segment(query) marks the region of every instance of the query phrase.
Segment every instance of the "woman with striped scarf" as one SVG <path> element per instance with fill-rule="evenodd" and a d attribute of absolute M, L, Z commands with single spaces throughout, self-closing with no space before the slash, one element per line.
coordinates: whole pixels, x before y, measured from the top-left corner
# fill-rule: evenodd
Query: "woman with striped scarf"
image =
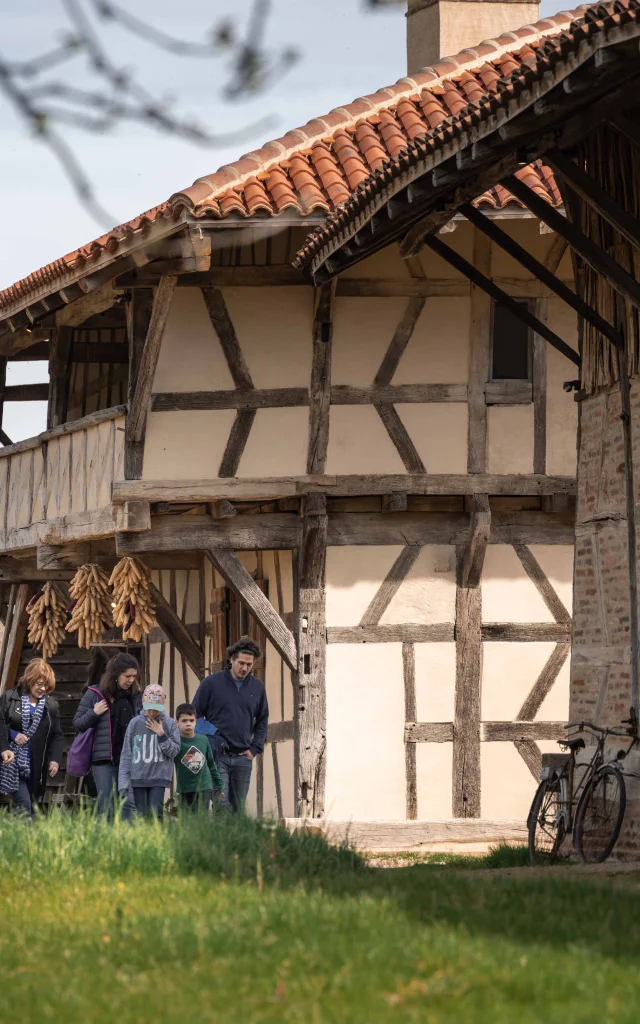
<path fill-rule="evenodd" d="M 58 704 L 51 695 L 55 685 L 55 677 L 52 668 L 42 659 L 36 658 L 29 663 L 16 688 L 8 691 L 0 697 L 0 719 L 8 732 L 9 748 L 15 757 L 0 762 L 0 792 L 10 795 L 15 808 L 21 813 L 32 816 L 34 803 L 40 799 L 46 783 L 46 775 L 53 777 L 58 773 L 63 747 L 63 738 Z"/>

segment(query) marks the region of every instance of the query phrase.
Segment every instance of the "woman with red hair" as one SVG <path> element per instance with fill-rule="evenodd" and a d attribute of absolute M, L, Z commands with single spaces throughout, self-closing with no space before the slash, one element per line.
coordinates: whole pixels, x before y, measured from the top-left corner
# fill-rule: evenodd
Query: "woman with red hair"
<path fill-rule="evenodd" d="M 9 690 L 0 697 L 0 719 L 8 731 L 10 743 L 9 748 L 14 755 L 12 760 L 3 760 L 0 764 L 0 792 L 10 795 L 15 808 L 21 813 L 32 816 L 34 804 L 41 800 L 46 783 L 46 774 L 53 778 L 58 772 L 63 750 L 63 736 L 58 703 L 51 695 L 55 687 L 55 678 L 52 668 L 42 659 L 36 658 L 29 663 L 15 689 Z"/>

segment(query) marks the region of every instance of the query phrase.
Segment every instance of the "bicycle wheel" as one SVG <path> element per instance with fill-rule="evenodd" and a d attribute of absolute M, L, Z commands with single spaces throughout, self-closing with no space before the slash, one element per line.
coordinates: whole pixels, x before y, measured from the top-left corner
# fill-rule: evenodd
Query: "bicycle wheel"
<path fill-rule="evenodd" d="M 574 829 L 576 850 L 584 863 L 601 863 L 611 854 L 619 834 L 626 808 L 626 788 L 622 773 L 617 766 L 603 765 L 586 786 L 577 807 Z"/>
<path fill-rule="evenodd" d="M 562 817 L 560 800 L 561 792 L 559 779 L 553 778 L 541 782 L 534 797 L 528 819 L 529 855 L 531 866 L 553 863 L 557 857 L 565 834 L 564 821 Z"/>

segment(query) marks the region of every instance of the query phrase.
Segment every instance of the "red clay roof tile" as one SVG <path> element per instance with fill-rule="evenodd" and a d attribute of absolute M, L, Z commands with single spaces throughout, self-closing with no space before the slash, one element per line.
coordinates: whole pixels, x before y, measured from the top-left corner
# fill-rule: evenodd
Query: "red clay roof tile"
<path fill-rule="evenodd" d="M 548 44 L 556 60 L 561 51 L 546 37 L 558 35 L 587 10 L 585 5 L 574 11 L 565 11 L 460 52 L 376 92 L 363 96 L 275 139 L 174 194 L 170 200 L 0 292 L 0 313 L 28 300 L 29 295 L 44 284 L 81 269 L 93 253 L 117 252 L 125 242 L 157 221 L 175 218 L 185 211 L 195 218 L 249 217 L 269 213 L 275 216 L 288 210 L 303 215 L 336 211 L 383 161 L 399 156 L 413 140 L 428 136 L 455 115 L 464 115 L 466 105 L 475 105 L 495 92 L 500 79 L 534 65 Z M 559 203 L 559 196 L 551 175 L 534 168 L 535 188 L 550 202 Z M 491 206 L 521 205 L 503 189 L 494 189 L 479 201 Z"/>

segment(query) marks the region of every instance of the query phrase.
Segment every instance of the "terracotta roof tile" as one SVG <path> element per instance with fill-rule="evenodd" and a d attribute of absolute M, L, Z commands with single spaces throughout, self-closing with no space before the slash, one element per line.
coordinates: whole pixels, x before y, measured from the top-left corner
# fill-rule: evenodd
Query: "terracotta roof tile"
<path fill-rule="evenodd" d="M 406 149 L 377 169 L 329 219 L 325 225 L 312 234 L 298 256 L 296 265 L 322 260 L 342 244 L 374 209 L 377 195 L 385 196 L 394 182 L 408 182 L 406 171 L 416 165 L 418 174 L 425 158 L 450 140 L 454 141 L 467 129 L 503 109 L 559 62 L 567 58 L 573 60 L 583 40 L 596 32 L 616 31 L 627 22 L 640 23 L 640 0 L 611 0 L 590 7 L 584 6 L 573 12 L 565 12 L 484 43 L 475 49 L 463 51 L 454 58 L 441 61 L 430 70 L 439 72 L 443 77 L 421 90 L 418 103 L 428 128 L 424 135 L 408 140 Z M 560 205 L 561 195 L 550 169 L 537 161 L 517 171 L 517 175 L 537 194 L 551 204 Z M 500 184 L 475 200 L 476 205 L 486 204 L 499 208 L 514 203 L 514 198 Z M 454 64 L 460 68 L 457 74 L 450 71 Z"/>
<path fill-rule="evenodd" d="M 545 52 L 548 36 L 557 36 L 588 9 L 583 6 L 479 43 L 378 91 L 361 97 L 271 141 L 212 174 L 200 177 L 190 186 L 174 194 L 169 201 L 0 292 L 0 311 L 10 312 L 43 285 L 75 271 L 79 273 L 93 254 L 116 253 L 125 242 L 157 221 L 175 218 L 184 212 L 193 217 L 207 219 L 277 215 L 289 211 L 302 215 L 333 213 L 364 181 L 387 161 L 400 158 L 408 146 L 441 130 L 453 118 L 463 116 L 478 117 L 479 103 L 484 105 L 508 76 L 539 65 L 541 53 Z M 552 203 L 560 202 L 551 175 L 533 169 L 537 189 Z M 491 206 L 520 205 L 505 190 L 495 189 L 481 200 Z M 549 60 L 557 59 L 561 53 L 556 42 L 551 42 Z"/>

